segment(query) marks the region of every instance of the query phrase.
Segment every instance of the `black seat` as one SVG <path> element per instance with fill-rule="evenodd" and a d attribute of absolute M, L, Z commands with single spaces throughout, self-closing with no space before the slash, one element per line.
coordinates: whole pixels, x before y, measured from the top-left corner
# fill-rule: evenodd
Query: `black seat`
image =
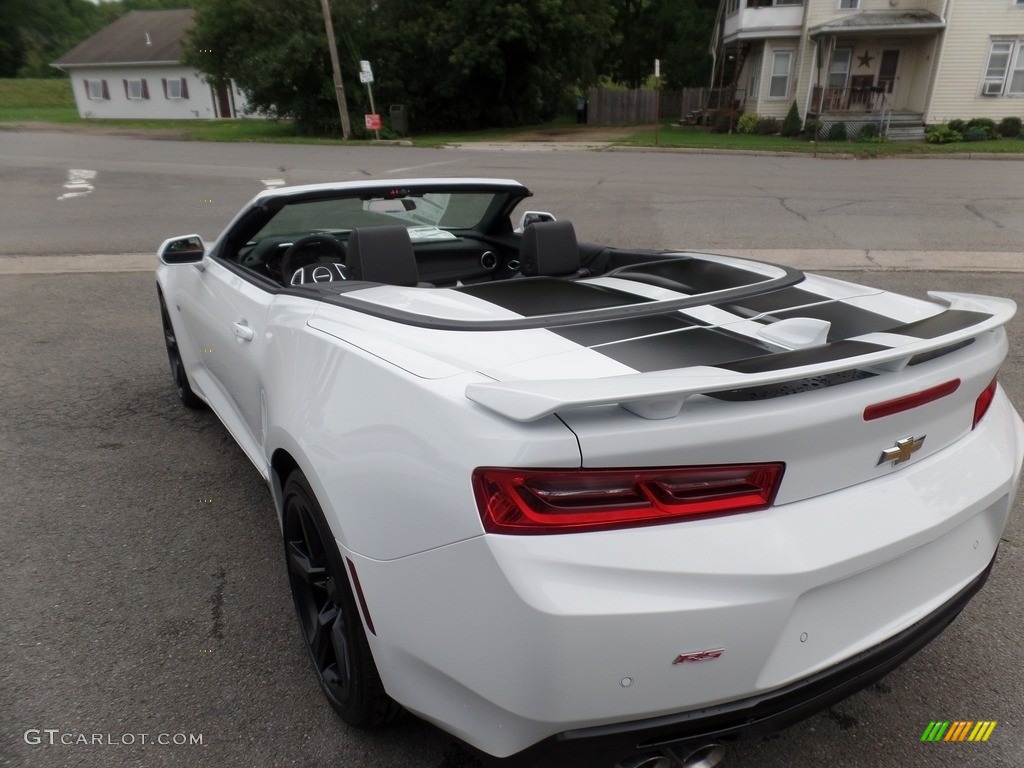
<path fill-rule="evenodd" d="M 589 274 L 587 270 L 581 268 L 581 256 L 574 228 L 570 221 L 547 221 L 530 224 L 524 228 L 520 245 L 520 271 L 525 276 L 536 276 L 577 277 Z"/>
<path fill-rule="evenodd" d="M 415 286 L 419 284 L 417 263 L 408 232 L 404 225 L 367 227 L 352 229 L 347 242 L 347 265 L 352 269 L 352 279 L 402 286 Z"/>

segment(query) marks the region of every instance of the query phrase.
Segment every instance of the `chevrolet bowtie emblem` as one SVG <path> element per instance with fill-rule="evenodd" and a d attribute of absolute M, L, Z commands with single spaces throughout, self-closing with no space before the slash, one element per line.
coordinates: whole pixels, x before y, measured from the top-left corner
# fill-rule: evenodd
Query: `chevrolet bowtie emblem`
<path fill-rule="evenodd" d="M 909 461 L 913 454 L 922 448 L 926 435 L 919 438 L 907 437 L 896 441 L 896 446 L 883 450 L 876 466 L 891 462 L 893 466 Z"/>

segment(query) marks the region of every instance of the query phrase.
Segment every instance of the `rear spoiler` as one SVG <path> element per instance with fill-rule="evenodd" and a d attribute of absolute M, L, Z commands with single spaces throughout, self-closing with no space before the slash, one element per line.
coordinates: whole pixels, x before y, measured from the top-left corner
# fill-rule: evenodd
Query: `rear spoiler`
<path fill-rule="evenodd" d="M 594 379 L 534 380 L 468 384 L 465 391 L 466 397 L 480 405 L 515 421 L 530 422 L 564 410 L 616 404 L 646 419 L 665 419 L 677 416 L 690 396 L 773 384 L 856 369 L 878 372 L 901 371 L 915 356 L 964 342 L 1004 326 L 1016 313 L 1016 303 L 1008 299 L 948 292 L 928 292 L 929 297 L 950 309 L 984 315 L 979 321 L 933 338 L 920 339 L 893 332 L 867 334 L 847 340 L 856 349 L 871 348 L 869 352 L 776 369 L 745 373 L 714 366 L 700 366 L 649 373 L 641 373 Z"/>

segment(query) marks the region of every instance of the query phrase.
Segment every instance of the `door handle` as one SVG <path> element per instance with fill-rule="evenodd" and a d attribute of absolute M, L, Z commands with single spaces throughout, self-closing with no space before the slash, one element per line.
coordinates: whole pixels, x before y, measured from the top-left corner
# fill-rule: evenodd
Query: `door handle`
<path fill-rule="evenodd" d="M 233 325 L 234 334 L 238 337 L 240 341 L 251 341 L 254 337 L 254 330 L 250 327 L 244 324 L 244 322 L 235 322 Z"/>

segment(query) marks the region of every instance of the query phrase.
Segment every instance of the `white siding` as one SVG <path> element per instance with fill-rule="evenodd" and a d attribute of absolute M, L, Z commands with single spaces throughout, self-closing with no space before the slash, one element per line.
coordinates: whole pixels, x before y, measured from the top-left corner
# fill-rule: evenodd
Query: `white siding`
<path fill-rule="evenodd" d="M 80 116 L 86 118 L 169 119 L 211 119 L 216 116 L 210 87 L 195 70 L 178 65 L 170 66 L 126 67 L 77 67 L 70 71 L 71 84 Z M 162 80 L 185 79 L 189 98 L 172 99 L 165 97 Z M 135 100 L 126 97 L 123 82 L 135 79 L 145 79 L 150 98 Z M 106 81 L 108 99 L 89 99 L 85 80 Z"/>
<path fill-rule="evenodd" d="M 993 36 L 1024 36 L 1024 6 L 1012 6 L 1009 0 L 950 0 L 948 25 L 936 76 L 936 83 L 926 119 L 927 123 L 940 123 L 956 118 L 988 117 L 997 120 L 1007 116 L 1024 116 L 1024 98 L 1004 96 L 996 97 L 984 97 L 979 94 Z"/>

